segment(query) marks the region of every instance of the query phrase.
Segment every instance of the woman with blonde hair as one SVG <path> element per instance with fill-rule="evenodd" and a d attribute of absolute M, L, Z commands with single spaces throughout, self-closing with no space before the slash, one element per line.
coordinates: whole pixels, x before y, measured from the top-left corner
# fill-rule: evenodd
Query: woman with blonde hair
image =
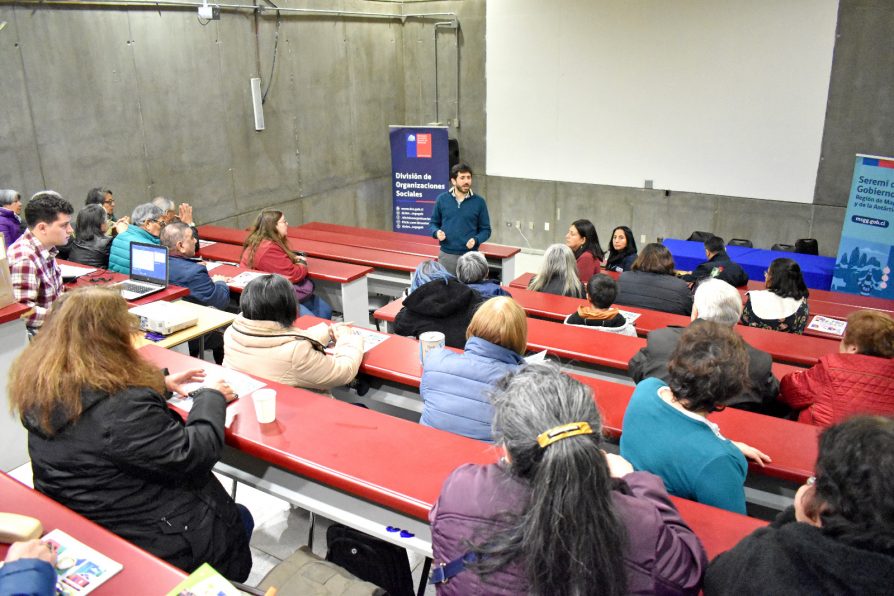
<path fill-rule="evenodd" d="M 466 334 L 465 352 L 457 353 L 447 349 L 430 350 L 424 360 L 420 392 L 424 403 L 420 423 L 484 441 L 492 441 L 491 422 L 494 414 L 489 395 L 495 384 L 503 377 L 516 371 L 524 361 L 522 357 L 527 346 L 527 325 L 525 313 L 515 301 L 507 297 L 495 297 L 485 302 L 478 308 L 469 325 Z"/>
<path fill-rule="evenodd" d="M 118 292 L 109 288 L 89 287 L 65 294 L 56 304 L 41 330 L 13 364 L 9 393 L 11 404 L 27 429 L 35 489 L 189 573 L 206 561 L 231 580 L 245 581 L 252 567 L 249 540 L 253 523 L 247 510 L 232 500 L 211 471 L 223 449 L 225 405 L 236 397 L 223 380 L 193 392 L 194 404 L 185 422 L 167 407 L 165 396 L 173 390 L 185 394 L 184 384 L 205 379 L 201 367 L 164 376 L 155 366 L 144 360 L 131 344 L 137 321 Z"/>
<path fill-rule="evenodd" d="M 244 242 L 240 262 L 241 266 L 269 273 L 279 274 L 287 279 L 293 284 L 301 315 L 313 315 L 329 320 L 332 315 L 332 308 L 326 301 L 314 294 L 314 283 L 308 276 L 307 262 L 303 254 L 297 253 L 289 248 L 287 235 L 288 223 L 283 213 L 277 210 L 265 209 L 258 216 L 250 231 L 249 235 Z"/>
<path fill-rule="evenodd" d="M 538 272 L 531 280 L 528 286 L 529 290 L 579 298 L 584 297 L 585 292 L 578 274 L 577 262 L 573 253 L 569 247 L 563 244 L 553 244 L 547 248 Z"/>

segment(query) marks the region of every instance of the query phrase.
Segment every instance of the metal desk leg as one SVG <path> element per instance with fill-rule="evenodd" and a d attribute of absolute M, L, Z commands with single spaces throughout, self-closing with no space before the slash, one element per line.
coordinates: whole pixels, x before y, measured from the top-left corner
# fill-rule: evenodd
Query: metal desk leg
<path fill-rule="evenodd" d="M 502 260 L 501 276 L 502 284 L 507 286 L 516 278 L 516 264 L 517 254 Z"/>

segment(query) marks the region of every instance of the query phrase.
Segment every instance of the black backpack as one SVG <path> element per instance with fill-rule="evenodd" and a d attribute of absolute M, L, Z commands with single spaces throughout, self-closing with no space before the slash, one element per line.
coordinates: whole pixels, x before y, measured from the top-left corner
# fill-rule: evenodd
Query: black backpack
<path fill-rule="evenodd" d="M 383 588 L 392 596 L 415 596 L 409 561 L 406 550 L 400 547 L 341 524 L 331 524 L 326 533 L 328 551 L 326 560 L 341 566 L 357 577 Z"/>

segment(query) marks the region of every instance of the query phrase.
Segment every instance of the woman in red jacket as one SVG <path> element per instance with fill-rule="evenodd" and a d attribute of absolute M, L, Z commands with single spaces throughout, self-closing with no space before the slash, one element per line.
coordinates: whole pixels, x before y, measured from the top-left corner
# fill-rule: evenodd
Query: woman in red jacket
<path fill-rule="evenodd" d="M 332 315 L 332 308 L 326 301 L 313 293 L 314 288 L 313 283 L 307 276 L 308 272 L 306 261 L 303 255 L 297 254 L 288 247 L 287 236 L 288 223 L 283 213 L 279 211 L 266 209 L 260 213 L 243 246 L 240 265 L 255 270 L 282 275 L 293 284 L 299 303 L 299 314 L 304 315 L 310 314 L 325 319 L 330 319 Z"/>
<path fill-rule="evenodd" d="M 857 413 L 894 415 L 894 320 L 882 312 L 863 310 L 850 315 L 838 353 L 822 356 L 816 365 L 807 371 L 790 373 L 781 380 L 779 400 L 796 410 L 800 410 L 798 421 L 819 426 L 828 426 L 842 421 Z"/>
<path fill-rule="evenodd" d="M 577 263 L 579 280 L 585 285 L 596 274 L 600 273 L 600 268 L 604 255 L 594 226 L 588 219 L 579 219 L 572 223 L 565 237 L 565 243 L 573 252 Z"/>

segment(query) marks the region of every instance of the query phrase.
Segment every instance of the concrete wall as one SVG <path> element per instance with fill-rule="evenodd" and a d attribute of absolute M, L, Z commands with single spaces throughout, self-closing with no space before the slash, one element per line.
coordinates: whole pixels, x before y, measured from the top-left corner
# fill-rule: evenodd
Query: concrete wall
<path fill-rule="evenodd" d="M 390 229 L 390 171 L 387 125 L 428 123 L 436 120 L 435 89 L 437 84 L 441 121 L 459 120 L 450 133 L 460 140 L 461 156 L 476 169 L 475 189 L 487 196 L 494 225 L 494 241 L 526 246 L 526 240 L 505 222 L 524 221 L 522 231 L 534 249 L 562 239 L 569 223 L 580 216 L 593 219 L 604 245 L 613 226 L 627 224 L 650 241 L 660 237 L 685 237 L 698 228 L 730 237 L 750 238 L 758 246 L 815 236 L 824 255 L 836 250 L 856 152 L 894 154 L 894 52 L 894 4 L 889 0 L 842 0 L 815 202 L 807 205 L 698 194 L 539 181 L 486 176 L 485 0 L 386 2 L 339 0 L 326 8 L 384 12 L 456 12 L 461 28 L 433 30 L 433 20 L 364 20 L 329 17 L 283 17 L 279 26 L 276 65 L 265 109 L 267 130 L 254 132 L 248 79 L 261 73 L 264 85 L 268 84 L 277 19 L 270 16 L 256 19 L 248 13 L 229 13 L 203 27 L 192 10 L 121 8 L 84 9 L 1 4 L 0 19 L 9 23 L 0 34 L 0 71 L 6 75 L 0 93 L 0 187 L 14 187 L 28 195 L 42 188 L 56 188 L 79 206 L 90 187 L 101 184 L 114 189 L 120 214 L 159 193 L 194 203 L 199 221 L 246 225 L 264 205 L 283 209 L 292 223 L 320 219 Z M 285 0 L 279 6 L 320 8 L 313 0 Z M 457 57 L 459 61 L 459 106 L 455 103 Z M 438 44 L 438 76 L 435 82 L 434 43 Z"/>
<path fill-rule="evenodd" d="M 266 205 L 284 209 L 289 220 L 336 219 L 345 223 L 384 227 L 390 202 L 387 126 L 405 120 L 402 24 L 397 20 L 283 16 L 279 28 L 274 17 L 263 17 L 256 20 L 250 12 L 225 12 L 220 20 L 201 25 L 194 10 L 127 8 L 72 8 L 1 5 L 0 20 L 9 22 L 0 35 L 0 70 L 5 76 L 0 91 L 0 164 L 0 187 L 18 188 L 25 196 L 43 188 L 55 188 L 79 207 L 91 186 L 112 187 L 120 215 L 158 194 L 194 204 L 199 221 L 245 225 Z M 266 131 L 254 132 L 249 79 L 259 73 L 272 84 L 265 107 Z M 328 8 L 400 13 L 400 5 L 345 1 Z M 269 78 L 278 27 L 278 44 L 273 79 Z M 319 2 L 284 2 L 281 6 L 313 6 Z"/>

